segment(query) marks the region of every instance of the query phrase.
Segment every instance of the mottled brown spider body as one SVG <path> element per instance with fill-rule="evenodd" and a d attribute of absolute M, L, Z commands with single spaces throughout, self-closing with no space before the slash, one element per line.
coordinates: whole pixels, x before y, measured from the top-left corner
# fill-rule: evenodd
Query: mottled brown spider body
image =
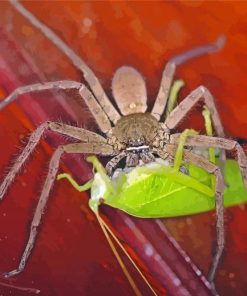
<path fill-rule="evenodd" d="M 144 164 L 155 160 L 153 155 L 154 151 L 153 149 L 155 142 L 159 141 L 160 138 L 157 132 L 161 129 L 161 125 L 158 121 L 152 114 L 148 113 L 133 113 L 122 117 L 118 120 L 115 126 L 111 131 L 112 136 L 107 143 L 114 145 L 118 152 L 124 157 L 126 156 L 126 166 L 129 167 L 137 166 L 140 162 L 141 159 Z M 117 157 L 115 162 L 115 157 L 107 164 L 106 169 L 108 174 L 111 175 L 112 174 L 112 170 L 117 164 L 119 157 Z"/>
<path fill-rule="evenodd" d="M 152 114 L 148 113 L 136 113 L 124 116 L 120 119 L 112 130 L 112 135 L 116 137 L 118 141 L 127 145 L 136 145 L 141 143 L 144 145 L 151 145 L 156 136 L 158 135 L 158 130 L 162 127 L 158 121 Z"/>
<path fill-rule="evenodd" d="M 237 159 L 244 182 L 247 188 L 247 160 L 242 148 L 236 141 L 224 139 L 224 131 L 214 101 L 213 97 L 206 87 L 200 86 L 193 91 L 170 113 L 162 120 L 174 77 L 176 66 L 181 64 L 194 57 L 219 50 L 223 45 L 224 41 L 221 37 L 214 43 L 198 47 L 188 51 L 169 60 L 164 69 L 159 90 L 153 107 L 150 113 L 145 113 L 147 109 L 147 94 L 145 81 L 141 74 L 132 67 L 124 66 L 117 70 L 113 78 L 112 85 L 113 96 L 117 105 L 118 109 L 111 102 L 94 73 L 77 54 L 54 33 L 17 2 L 12 0 L 12 5 L 26 18 L 59 48 L 84 75 L 86 85 L 80 82 L 66 80 L 53 82 L 39 83 L 18 88 L 10 94 L 7 98 L 0 102 L 0 110 L 6 106 L 20 95 L 27 93 L 51 89 L 58 89 L 63 90 L 76 89 L 88 107 L 104 136 L 81 128 L 54 122 L 46 122 L 40 125 L 32 134 L 29 141 L 0 185 L 0 199 L 2 199 L 16 176 L 35 148 L 43 134 L 47 129 L 70 137 L 80 142 L 59 146 L 53 154 L 50 162 L 48 174 L 44 184 L 31 226 L 29 238 L 17 269 L 5 274 L 6 278 L 22 272 L 30 255 L 36 239 L 41 218 L 48 200 L 49 195 L 58 171 L 60 160 L 63 154 L 78 153 L 114 157 L 105 165 L 109 176 L 122 158 L 126 158 L 126 166 L 134 166 L 152 161 L 156 155 L 164 159 L 168 157 L 172 160 L 175 156 L 181 133 L 169 133 L 175 130 L 181 121 L 198 102 L 203 100 L 210 112 L 216 137 L 201 135 L 187 136 L 183 156 L 183 162 L 191 163 L 204 169 L 215 176 L 216 224 L 217 246 L 208 277 L 209 281 L 213 282 L 224 246 L 224 228 L 223 199 L 224 183 L 220 168 L 207 159 L 192 153 L 191 147 L 218 148 L 225 150 L 235 150 Z M 222 153 L 222 160 L 226 155 Z"/>
<path fill-rule="evenodd" d="M 158 143 L 160 138 L 158 133 L 161 128 L 161 125 L 158 121 L 152 114 L 148 113 L 134 113 L 132 114 L 126 115 L 119 119 L 114 127 L 111 132 L 112 136 L 107 143 L 112 143 L 117 150 L 122 153 L 123 157 L 127 156 L 126 163 L 126 167 L 137 166 L 141 159 L 145 164 L 154 160 L 153 152 L 154 143 Z M 111 175 L 112 173 L 112 169 L 118 164 L 113 160 L 108 163 L 106 167 L 108 174 Z M 116 161 L 119 161 L 118 157 Z"/>

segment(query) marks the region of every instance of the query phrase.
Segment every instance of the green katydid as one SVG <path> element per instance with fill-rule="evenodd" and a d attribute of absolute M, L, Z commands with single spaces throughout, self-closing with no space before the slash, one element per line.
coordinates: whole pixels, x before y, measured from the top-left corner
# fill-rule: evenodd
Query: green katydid
<path fill-rule="evenodd" d="M 83 191 L 91 189 L 91 198 L 89 204 L 90 208 L 96 213 L 102 197 L 105 204 L 122 210 L 131 215 L 144 218 L 167 217 L 172 217 L 199 213 L 215 209 L 214 192 L 211 186 L 211 174 L 210 174 L 195 166 L 189 165 L 189 176 L 185 175 L 174 168 L 158 162 L 152 164 L 144 167 L 137 167 L 128 173 L 121 172 L 115 179 L 110 179 L 107 175 L 103 167 L 95 156 L 89 156 L 87 161 L 92 163 L 97 172 L 93 179 L 84 185 L 80 186 L 67 174 L 60 174 L 57 179 L 67 178 L 77 191 Z M 228 185 L 225 189 L 224 194 L 224 204 L 226 207 L 236 205 L 247 201 L 247 197 L 245 189 L 237 163 L 233 160 L 227 160 L 225 164 L 225 180 Z M 186 196 L 190 196 L 189 200 Z"/>

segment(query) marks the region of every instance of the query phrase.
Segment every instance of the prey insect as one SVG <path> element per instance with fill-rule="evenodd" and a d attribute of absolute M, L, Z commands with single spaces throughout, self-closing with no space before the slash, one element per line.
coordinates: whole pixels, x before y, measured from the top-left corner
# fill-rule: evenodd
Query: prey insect
<path fill-rule="evenodd" d="M 215 176 L 215 182 L 217 241 L 217 250 L 209 274 L 209 282 L 213 281 L 224 245 L 223 205 L 222 201 L 224 185 L 222 175 L 218 166 L 199 156 L 190 151 L 187 147 L 213 147 L 228 150 L 236 150 L 237 159 L 246 186 L 247 183 L 247 161 L 241 146 L 235 141 L 224 139 L 224 132 L 211 93 L 204 87 L 199 87 L 186 97 L 167 117 L 163 118 L 176 66 L 183 63 L 191 58 L 214 51 L 220 50 L 224 42 L 220 37 L 215 43 L 196 48 L 174 58 L 169 61 L 164 70 L 159 91 L 151 113 L 147 113 L 147 96 L 145 83 L 143 77 L 132 67 L 122 67 L 115 73 L 112 84 L 113 94 L 119 111 L 113 106 L 93 72 L 80 57 L 75 54 L 67 45 L 48 28 L 40 22 L 16 1 L 12 1 L 13 5 L 35 26 L 57 45 L 57 47 L 69 57 L 74 65 L 83 72 L 89 88 L 80 82 L 70 81 L 58 81 L 32 85 L 18 88 L 4 100 L 0 103 L 0 108 L 3 108 L 22 94 L 50 89 L 76 89 L 84 100 L 95 119 L 104 136 L 76 127 L 54 122 L 44 122 L 31 136 L 28 144 L 24 149 L 7 175 L 0 187 L 0 199 L 4 196 L 11 183 L 38 143 L 45 130 L 50 130 L 77 139 L 80 143 L 64 145 L 57 148 L 51 159 L 48 174 L 34 215 L 29 238 L 18 268 L 6 274 L 6 276 L 12 276 L 21 272 L 24 268 L 30 255 L 37 236 L 37 228 L 41 221 L 42 214 L 48 200 L 49 194 L 57 174 L 60 159 L 63 154 L 79 153 L 113 157 L 106 166 L 108 176 L 112 175 L 120 160 L 125 160 L 127 168 L 138 166 L 140 162 L 145 163 L 153 162 L 157 156 L 173 163 L 180 140 L 180 134 L 173 131 L 196 103 L 202 99 L 210 111 L 216 135 L 220 138 L 200 135 L 191 135 L 186 138 L 185 147 L 183 154 L 183 161 L 199 166 Z M 225 158 L 224 151 L 221 159 Z"/>

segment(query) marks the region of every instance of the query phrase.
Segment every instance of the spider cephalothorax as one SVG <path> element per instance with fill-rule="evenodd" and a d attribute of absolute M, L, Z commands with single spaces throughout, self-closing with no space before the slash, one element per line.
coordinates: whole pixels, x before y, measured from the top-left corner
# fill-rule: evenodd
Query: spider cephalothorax
<path fill-rule="evenodd" d="M 153 161 L 154 159 L 153 153 L 155 153 L 155 146 L 156 148 L 160 147 L 160 140 L 159 132 L 162 128 L 160 123 L 158 121 L 152 114 L 146 113 L 135 113 L 126 115 L 119 119 L 116 124 L 114 128 L 110 131 L 111 136 L 108 141 L 108 143 L 113 145 L 118 155 L 120 152 L 124 159 L 126 155 L 126 167 L 137 166 L 140 162 L 141 159 L 143 163 L 147 163 Z M 112 162 L 106 166 L 109 175 L 111 174 Z M 158 142 L 159 146 L 156 146 Z"/>
<path fill-rule="evenodd" d="M 31 226 L 30 235 L 24 251 L 18 268 L 6 274 L 6 276 L 12 276 L 21 272 L 24 268 L 33 247 L 42 215 L 59 168 L 60 157 L 64 154 L 78 153 L 87 154 L 93 154 L 112 157 L 106 167 L 109 176 L 121 159 L 126 158 L 126 166 L 137 166 L 141 160 L 145 163 L 153 160 L 156 154 L 160 157 L 173 159 L 180 141 L 181 134 L 170 134 L 170 130 L 174 131 L 181 121 L 199 101 L 203 100 L 211 114 L 216 137 L 201 135 L 188 136 L 183 154 L 183 161 L 200 167 L 215 176 L 216 224 L 217 243 L 216 250 L 208 278 L 212 283 L 224 246 L 224 231 L 223 198 L 224 183 L 222 175 L 218 166 L 204 158 L 193 153 L 190 147 L 212 147 L 224 150 L 235 150 L 241 173 L 246 187 L 247 187 L 247 160 L 242 148 L 236 141 L 225 139 L 222 125 L 212 95 L 205 87 L 201 86 L 192 91 L 170 114 L 168 111 L 166 118 L 161 120 L 164 113 L 173 80 L 176 67 L 193 57 L 219 50 L 224 43 L 224 39 L 220 38 L 214 43 L 195 48 L 171 59 L 167 64 L 163 73 L 160 87 L 153 107 L 150 113 L 145 113 L 147 109 L 147 93 L 144 79 L 134 68 L 125 66 L 117 70 L 113 78 L 112 86 L 113 96 L 118 107 L 118 111 L 112 104 L 93 72 L 78 55 L 73 52 L 58 36 L 26 10 L 19 2 L 13 1 L 14 7 L 35 26 L 41 30 L 72 62 L 76 67 L 84 73 L 84 77 L 88 87 L 82 83 L 68 80 L 35 84 L 18 88 L 14 91 L 4 100 L 0 104 L 0 110 L 13 101 L 20 95 L 27 93 L 51 89 L 77 89 L 94 117 L 103 136 L 85 129 L 50 121 L 42 124 L 33 132 L 27 145 L 16 160 L 14 165 L 7 174 L 0 187 L 0 199 L 2 199 L 10 185 L 38 143 L 43 133 L 48 129 L 80 141 L 79 142 L 60 146 L 54 152 L 50 162 L 48 174 L 44 184 Z M 223 152 L 222 158 L 226 157 Z"/>

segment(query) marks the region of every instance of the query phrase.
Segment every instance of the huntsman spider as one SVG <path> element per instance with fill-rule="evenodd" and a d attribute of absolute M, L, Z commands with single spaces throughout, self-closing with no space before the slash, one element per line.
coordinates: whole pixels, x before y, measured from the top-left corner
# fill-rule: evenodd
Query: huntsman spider
<path fill-rule="evenodd" d="M 216 136 L 196 135 L 189 135 L 186 139 L 183 155 L 183 161 L 200 167 L 215 176 L 215 191 L 216 225 L 217 246 L 208 277 L 209 282 L 213 283 L 224 245 L 224 227 L 223 198 L 224 182 L 220 168 L 205 158 L 193 153 L 192 147 L 217 148 L 221 149 L 221 159 L 225 160 L 225 151 L 235 150 L 236 155 L 245 186 L 247 187 L 247 159 L 241 146 L 234 140 L 225 139 L 223 127 L 212 95 L 206 87 L 200 86 L 191 92 L 169 115 L 163 116 L 165 111 L 176 67 L 192 58 L 219 50 L 223 45 L 224 41 L 221 36 L 215 43 L 201 46 L 188 51 L 169 60 L 164 69 L 159 90 L 151 112 L 147 113 L 147 93 L 144 78 L 135 68 L 124 66 L 118 69 L 113 76 L 112 85 L 113 96 L 118 108 L 113 106 L 94 73 L 76 53 L 70 48 L 56 35 L 16 1 L 11 1 L 15 8 L 59 48 L 84 75 L 87 86 L 80 82 L 66 80 L 52 82 L 40 83 L 19 87 L 0 103 L 0 110 L 15 100 L 21 95 L 33 92 L 54 89 L 63 90 L 76 89 L 94 117 L 103 135 L 81 128 L 65 124 L 48 121 L 40 125 L 32 134 L 27 145 L 23 150 L 1 184 L 0 189 L 0 199 L 2 199 L 16 176 L 35 148 L 43 134 L 48 130 L 65 135 L 80 141 L 80 143 L 61 145 L 56 149 L 51 158 L 48 172 L 31 225 L 29 237 L 18 268 L 5 274 L 6 277 L 14 276 L 23 271 L 35 242 L 42 216 L 47 203 L 50 192 L 58 172 L 60 159 L 63 154 L 81 153 L 112 157 L 106 166 L 107 175 L 111 176 L 121 160 L 125 160 L 125 167 L 133 167 L 151 162 L 157 157 L 173 162 L 180 138 L 180 133 L 176 133 L 176 128 L 189 112 L 199 101 L 203 101 L 210 112 Z"/>

